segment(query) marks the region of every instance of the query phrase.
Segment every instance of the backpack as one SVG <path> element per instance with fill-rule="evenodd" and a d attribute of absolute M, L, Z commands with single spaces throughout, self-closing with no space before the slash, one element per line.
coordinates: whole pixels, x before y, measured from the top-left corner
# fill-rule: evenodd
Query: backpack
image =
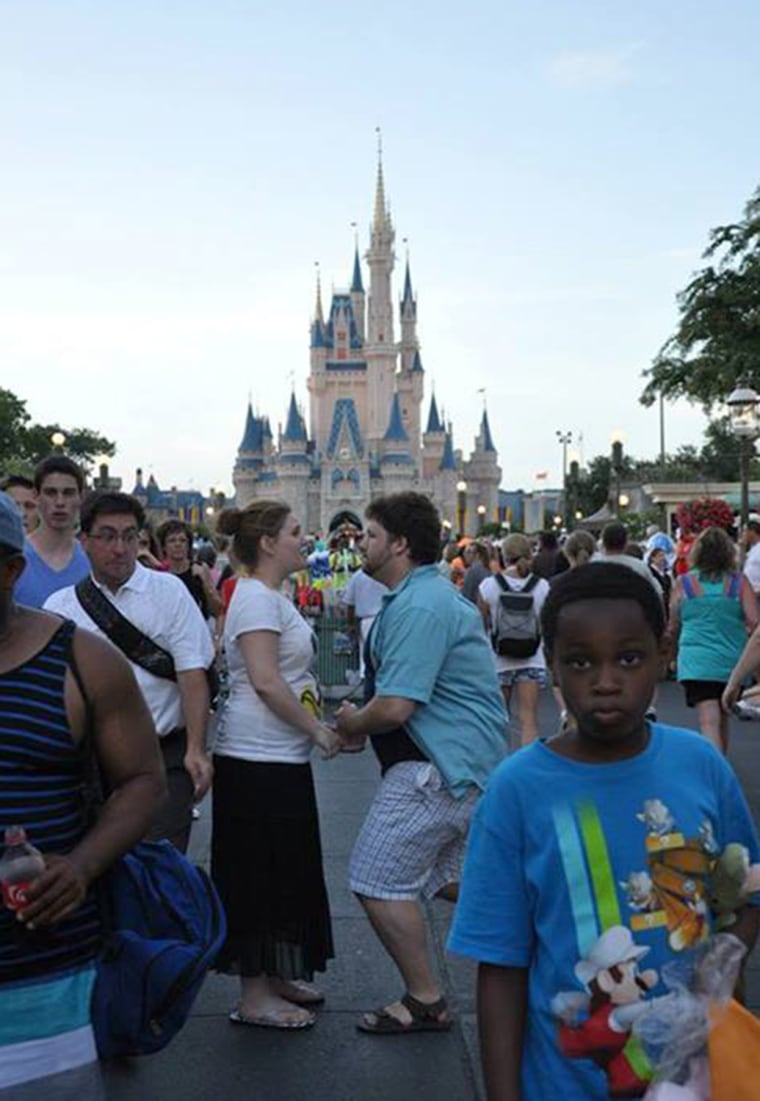
<path fill-rule="evenodd" d="M 117 862 L 102 880 L 101 912 L 107 936 L 98 962 L 92 1002 L 92 1020 L 99 1057 L 107 1059 L 115 1056 L 149 1054 L 161 1050 L 183 1026 L 205 977 L 225 939 L 226 923 L 223 909 L 215 888 L 204 871 L 184 858 L 169 841 L 139 842 Z"/>
<path fill-rule="evenodd" d="M 539 623 L 534 603 L 533 592 L 540 578 L 535 574 L 531 575 L 521 590 L 512 590 L 501 573 L 497 573 L 494 578 L 502 591 L 499 595 L 498 606 L 493 620 L 492 643 L 494 651 L 500 656 L 514 658 L 527 658 L 533 656 L 538 650 L 541 640 Z"/>

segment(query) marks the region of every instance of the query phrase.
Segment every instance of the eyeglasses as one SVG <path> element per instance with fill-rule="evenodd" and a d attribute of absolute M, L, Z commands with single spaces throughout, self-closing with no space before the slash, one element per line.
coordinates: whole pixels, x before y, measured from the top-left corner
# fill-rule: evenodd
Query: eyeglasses
<path fill-rule="evenodd" d="M 127 529 L 126 531 L 120 532 L 110 528 L 104 528 L 96 533 L 91 534 L 87 537 L 99 542 L 105 546 L 111 546 L 116 544 L 121 540 L 126 548 L 135 545 L 138 539 L 138 530 L 134 528 Z"/>

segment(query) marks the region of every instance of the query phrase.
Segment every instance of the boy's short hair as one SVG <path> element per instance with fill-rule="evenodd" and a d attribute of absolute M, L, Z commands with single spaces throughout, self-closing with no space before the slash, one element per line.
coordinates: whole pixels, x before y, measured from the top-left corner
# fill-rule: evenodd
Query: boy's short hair
<path fill-rule="evenodd" d="M 71 459 L 62 455 L 53 455 L 43 459 L 34 469 L 34 487 L 39 494 L 46 477 L 53 474 L 63 474 L 72 477 L 76 482 L 80 495 L 83 491 L 85 484 L 83 470 Z"/>
<path fill-rule="evenodd" d="M 653 585 L 642 575 L 628 566 L 612 562 L 590 562 L 566 572 L 553 579 L 551 587 L 541 612 L 541 623 L 543 643 L 546 654 L 551 657 L 555 643 L 559 614 L 563 608 L 573 603 L 586 600 L 631 600 L 639 605 L 646 620 L 658 642 L 663 638 L 666 626 L 663 603 Z"/>
<path fill-rule="evenodd" d="M 28 489 L 33 491 L 35 489 L 34 482 L 29 478 L 23 475 L 17 474 L 12 474 L 4 478 L 0 485 L 0 490 L 6 492 L 10 489 L 15 487 Z"/>
<path fill-rule="evenodd" d="M 379 497 L 371 501 L 365 512 L 366 517 L 377 522 L 391 537 L 407 539 L 409 558 L 418 565 L 436 563 L 440 558 L 441 549 L 440 542 L 441 519 L 435 505 L 427 496 L 414 491 L 406 491 Z"/>
<path fill-rule="evenodd" d="M 611 521 L 604 526 L 601 537 L 603 549 L 607 552 L 616 552 L 623 553 L 628 542 L 628 533 L 626 527 L 619 521 Z"/>

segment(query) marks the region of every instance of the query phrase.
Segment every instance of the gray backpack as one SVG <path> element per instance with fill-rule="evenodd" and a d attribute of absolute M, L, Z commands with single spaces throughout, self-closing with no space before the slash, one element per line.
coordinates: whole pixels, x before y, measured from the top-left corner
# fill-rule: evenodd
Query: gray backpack
<path fill-rule="evenodd" d="M 494 650 L 499 656 L 515 658 L 527 658 L 533 656 L 538 650 L 541 640 L 539 620 L 535 607 L 533 592 L 539 580 L 538 575 L 531 575 L 522 589 L 517 591 L 511 589 L 502 574 L 498 573 L 494 577 L 501 589 L 492 632 L 492 643 Z"/>

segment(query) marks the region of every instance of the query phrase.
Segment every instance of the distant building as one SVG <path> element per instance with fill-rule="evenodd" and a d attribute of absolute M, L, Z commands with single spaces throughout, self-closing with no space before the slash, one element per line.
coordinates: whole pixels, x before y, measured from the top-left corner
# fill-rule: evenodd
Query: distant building
<path fill-rule="evenodd" d="M 183 520 L 195 527 L 203 523 L 206 516 L 206 508 L 210 503 L 199 490 L 179 490 L 175 485 L 168 490 L 160 489 L 153 475 L 149 476 L 147 483 L 143 483 L 143 472 L 139 467 L 136 471 L 136 482 L 131 494 L 143 504 L 147 518 L 154 526 L 172 517 Z"/>
<path fill-rule="evenodd" d="M 467 482 L 465 528 L 473 533 L 480 523 L 479 506 L 485 523 L 498 520 L 498 492 L 501 474 L 486 411 L 468 461 L 454 448 L 452 425 L 431 395 L 425 420 L 423 414 L 425 376 L 417 333 L 417 300 L 413 291 L 408 259 L 399 311 L 400 339 L 396 341 L 391 278 L 395 263 L 395 233 L 386 201 L 382 166 L 379 162 L 372 226 L 366 258 L 369 269 L 369 290 L 367 294 L 357 245 L 350 288 L 333 294 L 328 315 L 324 316 L 319 279 L 314 317 L 310 327 L 309 424 L 292 393 L 285 423 L 274 439 L 268 416 L 255 415 L 250 404 L 232 476 L 239 507 L 257 498 L 274 496 L 286 500 L 308 530 L 325 532 L 348 520 L 360 526 L 367 503 L 379 495 L 411 488 L 429 495 L 452 526 L 458 525 L 457 482 Z"/>

